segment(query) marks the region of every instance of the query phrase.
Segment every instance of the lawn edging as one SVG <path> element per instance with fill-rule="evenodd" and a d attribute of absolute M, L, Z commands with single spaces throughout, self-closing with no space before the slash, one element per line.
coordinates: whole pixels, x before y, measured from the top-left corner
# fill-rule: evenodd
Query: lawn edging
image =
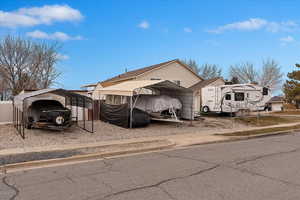
<path fill-rule="evenodd" d="M 293 132 L 293 131 L 300 130 L 300 124 L 296 124 L 298 125 L 287 126 L 271 127 L 262 127 L 262 128 L 242 131 L 238 131 L 225 133 L 216 134 L 214 134 L 218 136 L 237 137 L 259 137 L 275 135 Z"/>

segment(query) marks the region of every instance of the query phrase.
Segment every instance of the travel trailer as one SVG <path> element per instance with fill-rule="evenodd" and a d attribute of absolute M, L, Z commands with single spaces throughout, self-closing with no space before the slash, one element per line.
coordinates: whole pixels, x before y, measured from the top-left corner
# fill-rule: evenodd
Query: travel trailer
<path fill-rule="evenodd" d="M 235 84 L 231 85 L 211 86 L 202 88 L 201 98 L 202 108 L 202 112 L 206 113 L 210 112 L 227 113 L 236 113 L 243 110 L 256 111 L 261 111 L 265 109 L 267 105 L 267 103 L 271 98 L 271 94 L 270 89 L 266 87 L 262 87 L 254 84 Z"/>

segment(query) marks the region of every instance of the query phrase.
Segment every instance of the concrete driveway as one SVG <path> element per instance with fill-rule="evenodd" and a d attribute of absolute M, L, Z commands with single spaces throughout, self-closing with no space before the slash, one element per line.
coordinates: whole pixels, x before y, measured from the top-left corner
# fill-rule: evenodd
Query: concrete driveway
<path fill-rule="evenodd" d="M 236 200 L 265 200 L 300 199 L 300 132 L 292 135 L 277 136 L 241 141 L 196 146 L 191 148 L 174 150 L 101 160 L 71 165 L 36 169 L 0 175 L 0 200 L 12 199 L 33 200 L 55 200 L 59 199 L 98 200 L 104 199 L 153 200 L 217 200 L 221 199 Z"/>

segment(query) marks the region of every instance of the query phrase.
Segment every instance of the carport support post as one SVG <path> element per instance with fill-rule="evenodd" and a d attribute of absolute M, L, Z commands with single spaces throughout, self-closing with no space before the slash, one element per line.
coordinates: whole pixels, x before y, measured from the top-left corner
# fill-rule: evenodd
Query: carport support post
<path fill-rule="evenodd" d="M 85 119 L 86 121 L 85 113 L 86 109 L 85 111 L 86 107 L 85 106 L 85 99 L 86 98 L 82 97 L 83 103 L 83 116 L 84 128 L 85 130 Z"/>
<path fill-rule="evenodd" d="M 133 106 L 132 108 L 133 104 L 133 98 L 134 97 L 130 96 L 130 128 L 132 128 L 132 118 Z"/>

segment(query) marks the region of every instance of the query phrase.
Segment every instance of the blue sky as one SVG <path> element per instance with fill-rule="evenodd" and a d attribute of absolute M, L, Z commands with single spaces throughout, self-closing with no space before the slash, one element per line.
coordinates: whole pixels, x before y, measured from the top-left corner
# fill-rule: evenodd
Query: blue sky
<path fill-rule="evenodd" d="M 77 1 L 73 0 L 12 0 L 6 1 L 0 0 L 0 37 L 9 34 L 27 37 L 36 40 L 43 40 L 51 42 L 57 40 L 61 42 L 63 46 L 60 53 L 63 59 L 58 66 L 63 73 L 59 81 L 63 87 L 70 89 L 77 89 L 83 84 L 96 82 L 124 72 L 125 68 L 129 70 L 177 58 L 182 59 L 194 59 L 200 64 L 207 63 L 218 64 L 223 70 L 225 78 L 230 65 L 246 61 L 253 62 L 259 69 L 263 59 L 272 58 L 279 62 L 282 67 L 284 74 L 294 69 L 294 64 L 299 62 L 300 38 L 300 15 L 299 11 L 300 1 L 292 0 L 279 1 L 243 0 L 214 0 L 207 1 L 171 0 L 112 0 L 108 1 L 96 0 Z"/>

